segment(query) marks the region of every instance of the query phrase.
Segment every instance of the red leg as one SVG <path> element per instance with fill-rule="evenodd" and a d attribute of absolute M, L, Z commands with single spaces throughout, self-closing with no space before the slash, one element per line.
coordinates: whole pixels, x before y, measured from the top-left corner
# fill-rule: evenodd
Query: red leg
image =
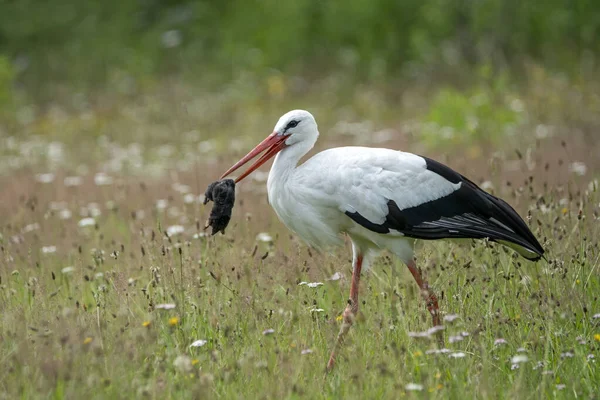
<path fill-rule="evenodd" d="M 433 320 L 433 325 L 437 326 L 441 325 L 440 321 L 438 301 L 437 297 L 429 287 L 428 281 L 423 280 L 420 272 L 418 269 L 413 259 L 407 265 L 410 271 L 417 283 L 421 291 L 422 296 L 426 302 L 427 308 L 432 316 Z"/>
<path fill-rule="evenodd" d="M 331 371 L 335 363 L 335 354 L 337 349 L 343 342 L 345 336 L 353 323 L 359 307 L 358 298 L 359 284 L 361 271 L 363 260 L 363 254 L 357 254 L 353 268 L 352 280 L 350 292 L 350 298 L 343 314 L 343 319 L 341 328 L 334 348 L 331 353 L 327 366 L 327 370 Z"/>

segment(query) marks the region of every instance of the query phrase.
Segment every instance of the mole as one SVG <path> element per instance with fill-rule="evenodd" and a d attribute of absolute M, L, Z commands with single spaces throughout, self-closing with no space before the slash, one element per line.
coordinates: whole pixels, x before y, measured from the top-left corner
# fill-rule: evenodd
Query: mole
<path fill-rule="evenodd" d="M 219 232 L 224 233 L 225 229 L 230 221 L 235 200 L 235 181 L 232 179 L 223 179 L 225 180 L 216 181 L 210 184 L 206 190 L 204 204 L 206 204 L 210 201 L 214 201 L 214 204 L 204 229 L 208 229 L 208 227 L 212 227 L 211 235 L 214 235 Z"/>

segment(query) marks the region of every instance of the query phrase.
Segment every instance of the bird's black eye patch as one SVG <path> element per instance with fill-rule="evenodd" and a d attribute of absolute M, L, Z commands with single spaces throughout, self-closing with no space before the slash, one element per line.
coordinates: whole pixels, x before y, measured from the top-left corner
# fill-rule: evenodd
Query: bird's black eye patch
<path fill-rule="evenodd" d="M 284 132 L 288 130 L 289 129 L 296 127 L 299 123 L 299 121 L 295 120 L 291 120 L 286 126 Z"/>

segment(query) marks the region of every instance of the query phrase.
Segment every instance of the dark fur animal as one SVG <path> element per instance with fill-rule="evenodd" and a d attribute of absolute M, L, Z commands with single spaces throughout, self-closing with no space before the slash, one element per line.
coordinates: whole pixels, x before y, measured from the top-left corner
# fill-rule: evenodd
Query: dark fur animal
<path fill-rule="evenodd" d="M 210 201 L 214 202 L 209 218 L 206 223 L 205 228 L 212 227 L 212 236 L 219 232 L 223 233 L 229 222 L 230 221 L 235 200 L 235 182 L 231 179 L 226 179 L 211 183 L 206 190 L 204 204 L 206 204 Z"/>

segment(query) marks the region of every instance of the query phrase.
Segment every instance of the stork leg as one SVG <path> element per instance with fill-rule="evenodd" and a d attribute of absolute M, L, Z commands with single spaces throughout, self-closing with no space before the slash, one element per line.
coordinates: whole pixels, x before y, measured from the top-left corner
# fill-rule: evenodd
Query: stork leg
<path fill-rule="evenodd" d="M 429 287 L 428 282 L 422 278 L 421 273 L 417 267 L 415 262 L 416 261 L 412 260 L 406 264 L 420 289 L 422 296 L 426 303 L 427 308 L 429 312 L 432 316 L 433 322 L 433 326 L 437 326 L 441 325 L 439 313 L 439 308 L 437 296 L 435 294 Z M 442 336 L 439 336 L 439 341 L 442 346 L 444 345 Z"/>
<path fill-rule="evenodd" d="M 363 255 L 359 253 L 355 257 L 354 261 L 352 279 L 350 293 L 350 298 L 343 314 L 342 325 L 335 344 L 330 356 L 327 366 L 327 370 L 330 371 L 333 369 L 335 362 L 335 354 L 338 349 L 343 343 L 345 337 L 353 323 L 359 308 L 358 298 L 359 284 L 363 259 Z"/>

